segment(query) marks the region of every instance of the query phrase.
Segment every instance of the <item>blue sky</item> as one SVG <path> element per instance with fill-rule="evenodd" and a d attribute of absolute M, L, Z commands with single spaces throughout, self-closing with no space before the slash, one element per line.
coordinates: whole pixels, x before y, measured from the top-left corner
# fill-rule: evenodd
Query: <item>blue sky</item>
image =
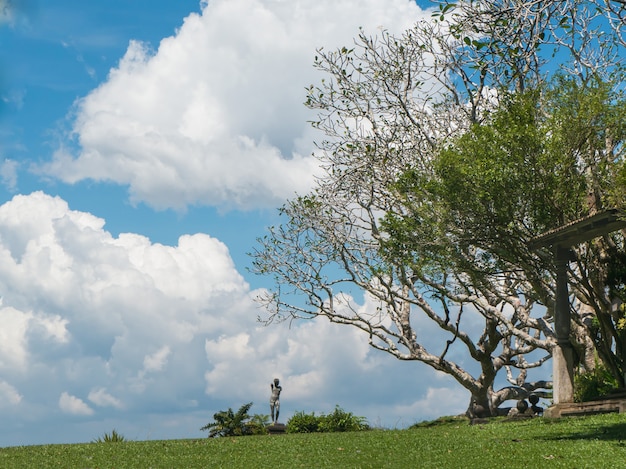
<path fill-rule="evenodd" d="M 253 401 L 252 413 L 269 413 L 270 381 L 279 376 L 283 386 L 281 421 L 297 410 L 329 412 L 338 404 L 380 426 L 402 427 L 427 418 L 464 411 L 469 396 L 452 381 L 417 363 L 403 363 L 369 348 L 359 332 L 320 321 L 262 327 L 255 321 L 259 311 L 253 299 L 269 280 L 249 275 L 247 254 L 268 226 L 277 222 L 276 208 L 287 198 L 310 190 L 317 167 L 312 154 L 317 136 L 307 123 L 309 112 L 303 105 L 305 87 L 321 78 L 311 66 L 316 48 L 349 45 L 361 26 L 374 33 L 381 27 L 398 33 L 429 14 L 408 0 L 176 0 L 106 0 L 74 1 L 0 0 L 0 322 L 0 446 L 89 441 L 114 429 L 131 439 L 195 438 L 216 411 Z"/>

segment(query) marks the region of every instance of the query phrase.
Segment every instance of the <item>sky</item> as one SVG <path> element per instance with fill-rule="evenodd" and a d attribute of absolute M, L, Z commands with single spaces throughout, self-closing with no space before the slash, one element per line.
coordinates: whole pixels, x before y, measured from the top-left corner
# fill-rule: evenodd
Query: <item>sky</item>
<path fill-rule="evenodd" d="M 256 319 L 262 312 L 254 299 L 271 280 L 249 274 L 250 252 L 269 226 L 279 222 L 277 208 L 292 196 L 309 191 L 319 170 L 312 154 L 317 135 L 307 122 L 312 116 L 304 105 L 305 87 L 322 79 L 312 65 L 316 49 L 349 46 L 361 27 L 375 35 L 382 28 L 398 34 L 431 13 L 408 0 L 151 0 L 0 0 L 0 393 L 0 446 L 86 442 L 115 430 L 130 440 L 200 438 L 215 412 L 253 402 L 251 413 L 269 414 L 270 382 L 279 377 L 282 387 L 280 420 L 285 423 L 294 412 L 331 412 L 336 405 L 365 418 L 374 426 L 400 429 L 422 420 L 465 412 L 470 395 L 454 381 L 417 362 L 402 362 L 370 348 L 362 332 L 319 320 L 263 326 Z"/>

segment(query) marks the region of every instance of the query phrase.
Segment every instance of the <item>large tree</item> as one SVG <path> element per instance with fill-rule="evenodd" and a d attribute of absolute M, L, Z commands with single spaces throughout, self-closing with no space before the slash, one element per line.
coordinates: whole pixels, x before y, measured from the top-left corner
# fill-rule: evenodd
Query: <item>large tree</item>
<path fill-rule="evenodd" d="M 328 76 L 320 85 L 310 87 L 306 105 L 320 112 L 313 125 L 325 134 L 316 154 L 325 172 L 311 193 L 290 201 L 280 210 L 286 222 L 271 229 L 253 255 L 255 272 L 274 276 L 277 287 L 261 299 L 269 309 L 268 319 L 325 317 L 333 322 L 363 329 L 373 347 L 403 360 L 418 360 L 450 375 L 471 393 L 468 415 L 492 415 L 503 401 L 524 396 L 549 383 L 526 383 L 527 371 L 546 362 L 556 341 L 551 323 L 554 299 L 551 259 L 528 250 L 527 241 L 544 230 L 584 215 L 582 198 L 595 171 L 578 171 L 580 153 L 565 134 L 569 124 L 563 124 L 559 135 L 549 132 L 549 122 L 577 122 L 581 110 L 570 105 L 578 89 L 584 97 L 609 84 L 620 69 L 601 61 L 611 58 L 619 37 L 592 39 L 578 28 L 590 28 L 603 18 L 590 2 L 507 1 L 470 3 L 442 5 L 433 21 L 420 22 L 399 38 L 385 32 L 373 37 L 362 31 L 352 47 L 318 54 L 314 65 Z M 545 85 L 547 75 L 558 70 L 554 59 L 546 65 L 553 48 L 565 72 L 578 71 L 575 80 L 563 80 L 570 88 Z M 441 331 L 439 344 L 427 346 L 419 325 L 426 318 Z M 589 343 L 582 320 L 575 330 L 582 352 Z M 511 386 L 495 390 L 495 378 L 504 369 Z M 363 292 L 378 304 L 367 310 L 358 296 Z M 588 130 L 589 119 L 578 122 L 597 141 L 597 127 Z M 477 367 L 461 366 L 459 358 L 470 356 Z M 544 112 L 561 98 L 565 102 L 556 112 Z M 613 155 L 620 149 L 621 136 L 614 133 Z M 602 104 L 614 102 L 618 97 L 610 95 Z M 584 85 L 594 80 L 598 87 Z M 477 317 L 483 324 L 476 330 Z"/>

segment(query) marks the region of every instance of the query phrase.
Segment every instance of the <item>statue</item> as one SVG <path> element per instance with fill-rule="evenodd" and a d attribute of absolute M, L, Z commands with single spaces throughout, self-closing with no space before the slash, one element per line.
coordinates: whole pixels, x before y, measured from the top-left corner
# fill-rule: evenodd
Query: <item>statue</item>
<path fill-rule="evenodd" d="M 543 415 L 543 408 L 540 406 L 538 406 L 539 398 L 536 394 L 531 394 L 529 397 L 529 402 L 530 400 L 532 412 L 536 415 Z"/>
<path fill-rule="evenodd" d="M 272 393 L 270 399 L 270 406 L 272 423 L 276 424 L 278 421 L 280 406 L 280 394 L 283 388 L 279 384 L 279 378 L 275 378 L 273 384 L 270 384 Z"/>
<path fill-rule="evenodd" d="M 523 399 L 521 399 L 517 402 L 516 407 L 510 409 L 508 413 L 508 417 L 516 419 L 533 417 L 535 415 L 530 408 L 527 401 Z"/>

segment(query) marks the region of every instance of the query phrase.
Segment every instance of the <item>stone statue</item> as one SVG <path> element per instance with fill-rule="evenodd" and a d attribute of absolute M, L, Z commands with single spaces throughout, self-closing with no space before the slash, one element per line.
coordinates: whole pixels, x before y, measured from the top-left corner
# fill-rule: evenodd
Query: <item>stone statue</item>
<path fill-rule="evenodd" d="M 270 407 L 272 423 L 276 424 L 278 421 L 280 406 L 280 394 L 283 388 L 279 384 L 279 378 L 275 378 L 273 384 L 270 384 L 271 388 Z"/>

